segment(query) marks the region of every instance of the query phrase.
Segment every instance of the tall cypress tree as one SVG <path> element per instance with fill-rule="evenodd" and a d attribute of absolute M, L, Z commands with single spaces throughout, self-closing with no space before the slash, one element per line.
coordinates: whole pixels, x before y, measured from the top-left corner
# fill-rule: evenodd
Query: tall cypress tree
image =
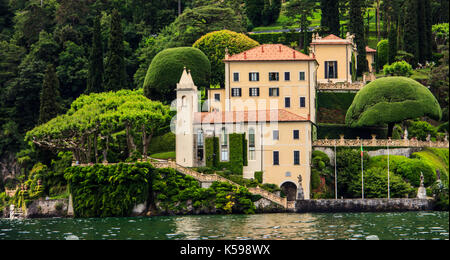
<path fill-rule="evenodd" d="M 104 91 L 103 82 L 104 65 L 103 64 L 103 48 L 102 44 L 101 33 L 100 19 L 101 18 L 97 17 L 94 22 L 92 44 L 92 48 L 90 57 L 89 68 L 89 72 L 87 82 L 87 87 L 86 91 L 89 95 L 89 93 L 98 93 Z"/>
<path fill-rule="evenodd" d="M 53 118 L 57 115 L 59 106 L 58 102 L 59 96 L 59 83 L 58 79 L 56 75 L 54 66 L 51 64 L 47 66 L 44 78 L 42 88 L 40 100 L 39 124 L 43 124 L 47 122 Z"/>
<path fill-rule="evenodd" d="M 322 13 L 321 20 L 321 26 L 329 28 L 328 29 L 328 33 L 334 34 L 335 35 L 339 35 L 340 31 L 340 23 L 339 4 L 339 0 L 321 0 L 320 5 Z"/>
<path fill-rule="evenodd" d="M 418 1 L 422 0 L 406 0 L 404 4 L 405 11 L 404 20 L 404 50 L 409 53 L 410 53 L 414 56 L 412 65 L 415 66 L 417 65 L 419 54 L 419 46 L 418 41 L 419 43 L 418 28 L 418 15 L 417 17 L 418 9 Z"/>
<path fill-rule="evenodd" d="M 357 75 L 360 76 L 368 70 L 368 64 L 366 54 L 366 42 L 365 37 L 364 22 L 362 6 L 362 1 L 358 0 L 350 0 L 349 11 L 349 32 L 355 35 L 355 43 L 356 41 L 358 55 L 357 60 Z"/>
<path fill-rule="evenodd" d="M 128 87 L 127 80 L 127 76 L 125 68 L 124 49 L 123 38 L 124 40 L 123 33 L 121 23 L 121 18 L 119 13 L 117 10 L 113 10 L 111 18 L 111 24 L 109 40 L 108 44 L 107 63 L 105 70 L 105 91 L 114 91 L 126 88 Z"/>

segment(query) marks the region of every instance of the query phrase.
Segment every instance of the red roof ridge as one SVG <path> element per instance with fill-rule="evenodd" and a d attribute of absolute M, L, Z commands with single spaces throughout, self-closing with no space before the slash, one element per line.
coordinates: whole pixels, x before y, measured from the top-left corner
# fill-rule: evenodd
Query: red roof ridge
<path fill-rule="evenodd" d="M 309 61 L 316 60 L 309 56 L 289 47 L 282 44 L 263 44 L 240 53 L 231 56 L 225 57 L 224 61 L 281 61 L 285 60 L 296 61 L 300 61 L 302 60 Z"/>
<path fill-rule="evenodd" d="M 293 122 L 308 121 L 311 119 L 304 117 L 283 109 L 274 109 L 270 110 L 258 110 L 236 111 L 205 112 L 201 112 L 195 113 L 194 118 L 195 123 L 226 123 L 249 122 L 268 122 L 272 121 L 277 122 Z"/>

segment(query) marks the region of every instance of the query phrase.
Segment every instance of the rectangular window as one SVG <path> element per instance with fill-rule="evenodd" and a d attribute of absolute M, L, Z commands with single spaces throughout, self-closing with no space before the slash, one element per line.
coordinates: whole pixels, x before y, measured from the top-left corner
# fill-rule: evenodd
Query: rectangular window
<path fill-rule="evenodd" d="M 290 72 L 285 72 L 285 81 L 290 81 Z"/>
<path fill-rule="evenodd" d="M 233 81 L 235 82 L 239 82 L 239 75 L 240 77 L 239 73 L 235 72 L 234 74 L 233 72 Z"/>
<path fill-rule="evenodd" d="M 232 97 L 240 97 L 242 96 L 242 92 L 241 88 L 232 88 Z"/>
<path fill-rule="evenodd" d="M 325 78 L 328 79 L 336 79 L 338 78 L 337 69 L 337 61 L 325 61 Z"/>
<path fill-rule="evenodd" d="M 279 140 L 279 131 L 277 130 L 273 130 L 273 140 Z"/>
<path fill-rule="evenodd" d="M 291 104 L 290 106 L 290 97 L 285 97 L 285 108 L 290 108 Z"/>
<path fill-rule="evenodd" d="M 300 151 L 294 151 L 294 165 L 300 165 Z"/>
<path fill-rule="evenodd" d="M 279 81 L 279 73 L 277 72 L 269 72 L 269 81 Z"/>
<path fill-rule="evenodd" d="M 214 97 L 215 101 L 220 101 L 220 94 L 214 94 Z"/>
<path fill-rule="evenodd" d="M 224 148 L 221 150 L 221 161 L 226 161 L 230 160 L 228 158 L 228 149 Z"/>
<path fill-rule="evenodd" d="M 279 151 L 273 151 L 273 165 L 279 165 Z"/>
<path fill-rule="evenodd" d="M 259 88 L 250 88 L 249 91 L 249 96 L 254 97 L 255 97 L 259 96 L 260 92 L 259 94 Z"/>
<path fill-rule="evenodd" d="M 295 140 L 299 140 L 299 130 L 293 130 L 293 139 Z"/>
<path fill-rule="evenodd" d="M 279 95 L 279 88 L 269 88 L 269 96 L 274 97 L 278 97 Z"/>
<path fill-rule="evenodd" d="M 304 97 L 300 97 L 300 106 L 301 108 L 305 108 L 306 106 L 306 98 Z"/>
<path fill-rule="evenodd" d="M 249 73 L 249 81 L 259 81 L 259 73 L 257 72 L 253 72 Z"/>
<path fill-rule="evenodd" d="M 305 72 L 299 72 L 299 79 L 300 81 L 304 81 L 305 79 Z"/>

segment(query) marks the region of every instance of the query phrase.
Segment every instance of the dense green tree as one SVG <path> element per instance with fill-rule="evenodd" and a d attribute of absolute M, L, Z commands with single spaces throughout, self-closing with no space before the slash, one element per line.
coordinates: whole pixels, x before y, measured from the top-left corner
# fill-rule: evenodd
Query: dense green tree
<path fill-rule="evenodd" d="M 175 47 L 190 46 L 198 39 L 206 33 L 226 29 L 238 32 L 244 32 L 245 29 L 238 17 L 236 17 L 235 12 L 230 8 L 224 8 L 213 6 L 203 6 L 195 9 L 186 9 L 181 16 L 178 17 L 171 25 L 168 30 L 162 33 L 161 37 L 168 37 L 170 40 L 168 47 Z"/>
<path fill-rule="evenodd" d="M 85 91 L 86 87 L 86 81 L 88 73 L 88 60 L 86 56 L 84 48 L 70 41 L 64 42 L 64 49 L 60 52 L 58 61 L 60 65 L 56 68 L 58 77 L 61 81 L 60 88 L 62 96 L 66 99 L 75 99 Z"/>
<path fill-rule="evenodd" d="M 276 22 L 280 14 L 281 8 L 281 0 L 245 0 L 245 8 L 246 14 L 248 18 L 252 23 L 255 27 L 263 25 L 268 25 L 272 23 Z"/>
<path fill-rule="evenodd" d="M 357 61 L 357 75 L 360 76 L 368 70 L 368 65 L 366 55 L 366 47 L 367 45 L 365 35 L 364 27 L 363 10 L 362 1 L 358 0 L 349 0 L 349 23 L 348 28 L 349 32 L 355 35 L 355 40 L 357 47 L 357 54 L 358 52 Z"/>
<path fill-rule="evenodd" d="M 322 12 L 321 21 L 321 26 L 327 28 L 327 33 L 330 34 L 339 35 L 340 33 L 340 23 L 339 4 L 339 0 L 321 0 L 320 3 L 320 7 Z"/>
<path fill-rule="evenodd" d="M 6 28 L 10 27 L 12 24 L 12 20 L 13 14 L 10 9 L 9 6 L 9 1 L 7 0 L 0 0 L 0 33 Z"/>
<path fill-rule="evenodd" d="M 108 45 L 107 60 L 105 70 L 105 90 L 111 91 L 114 90 L 118 90 L 128 88 L 128 80 L 125 68 L 124 51 L 124 43 L 123 34 L 120 15 L 117 10 L 114 10 L 111 17 L 111 25 L 109 40 Z"/>
<path fill-rule="evenodd" d="M 23 12 L 16 13 L 14 20 L 15 25 L 14 26 L 14 38 L 18 44 L 25 47 L 30 48 L 32 44 L 39 40 L 39 35 L 42 30 L 49 32 L 51 32 L 54 25 L 54 14 L 55 10 L 56 2 L 52 1 L 45 1 L 42 7 L 35 1 L 31 1 L 27 5 Z"/>
<path fill-rule="evenodd" d="M 59 81 L 56 75 L 55 69 L 53 65 L 49 64 L 46 69 L 44 79 L 40 96 L 40 102 L 39 119 L 38 123 L 42 124 L 47 122 L 53 118 L 58 114 L 59 102 L 58 104 L 59 94 Z"/>
<path fill-rule="evenodd" d="M 219 85 L 223 86 L 225 81 L 225 74 L 224 76 L 225 67 L 223 61 L 225 57 L 225 50 L 227 49 L 229 54 L 231 55 L 243 52 L 259 45 L 260 44 L 245 35 L 227 30 L 222 30 L 220 31 L 212 32 L 203 36 L 194 43 L 193 47 L 200 49 L 204 53 L 205 53 L 211 63 L 211 85 Z"/>
<path fill-rule="evenodd" d="M 92 93 L 98 93 L 104 91 L 103 80 L 104 69 L 103 60 L 103 47 L 101 37 L 101 32 L 100 19 L 98 16 L 94 21 L 93 33 L 92 40 L 92 45 L 89 62 L 89 68 L 88 75 L 86 92 L 87 94 Z"/>
<path fill-rule="evenodd" d="M 383 66 L 389 63 L 389 44 L 388 40 L 381 40 L 377 45 L 377 66 L 379 69 L 384 67 Z"/>
<path fill-rule="evenodd" d="M 417 14 L 418 10 L 418 0 L 406 0 L 404 6 L 404 10 L 405 14 L 404 19 L 404 40 L 403 38 L 404 44 L 405 42 L 403 50 L 414 55 L 412 66 L 413 65 L 415 67 L 418 61 L 419 53 L 419 45 L 418 18 Z"/>
<path fill-rule="evenodd" d="M 313 0 L 292 0 L 287 3 L 286 7 L 286 11 L 285 15 L 290 18 L 292 22 L 299 24 L 302 34 L 303 41 L 302 42 L 302 46 L 306 54 L 307 52 L 307 46 L 308 48 L 307 40 L 309 28 L 311 24 L 311 19 L 313 16 L 316 6 L 316 2 Z"/>
<path fill-rule="evenodd" d="M 438 102 L 431 92 L 424 86 L 413 79 L 402 77 L 386 77 L 375 80 L 364 87 L 356 96 L 346 115 L 346 124 L 351 127 L 382 126 L 388 124 L 388 136 L 392 136 L 393 127 L 396 123 L 400 123 L 407 119 L 413 119 L 424 116 L 427 116 L 436 120 L 440 120 L 442 116 L 442 112 Z"/>
<path fill-rule="evenodd" d="M 169 106 L 164 106 L 159 102 L 151 101 L 144 96 L 142 91 L 121 90 L 117 92 L 94 93 L 89 95 L 83 95 L 73 102 L 68 112 L 53 119 L 46 123 L 35 128 L 27 133 L 26 140 L 32 142 L 40 147 L 56 151 L 72 151 L 77 161 L 86 163 L 99 161 L 99 157 L 103 154 L 103 160 L 107 160 L 110 147 L 120 142 L 127 152 L 124 159 L 136 153 L 140 148 L 144 156 L 152 137 L 156 136 L 168 126 L 172 116 Z M 125 133 L 125 138 L 118 138 L 121 133 Z M 134 136 L 141 136 L 140 140 Z"/>
<path fill-rule="evenodd" d="M 210 81 L 211 65 L 206 55 L 199 49 L 191 47 L 180 47 L 167 49 L 157 54 L 152 61 L 148 69 L 144 84 L 144 90 L 145 96 L 153 100 L 159 100 L 163 102 L 171 102 L 176 96 L 176 85 L 180 80 L 184 67 L 191 71 L 192 77 L 197 87 L 210 87 Z"/>

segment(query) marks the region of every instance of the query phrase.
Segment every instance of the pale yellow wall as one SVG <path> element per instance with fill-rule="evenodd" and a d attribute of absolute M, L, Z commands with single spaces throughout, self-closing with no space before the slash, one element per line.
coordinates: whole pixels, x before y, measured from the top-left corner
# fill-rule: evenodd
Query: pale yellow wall
<path fill-rule="evenodd" d="M 264 149 L 263 162 L 264 166 L 263 181 L 265 183 L 272 183 L 280 186 L 287 181 L 293 182 L 297 187 L 298 181 L 298 176 L 301 175 L 303 180 L 302 185 L 305 195 L 305 199 L 309 199 L 310 191 L 310 159 L 312 151 L 311 134 L 311 123 L 307 122 L 295 122 L 290 123 L 269 124 L 266 129 L 269 134 L 264 140 Z M 273 151 L 279 151 L 279 166 L 273 165 Z M 279 129 L 280 141 L 272 141 L 272 131 L 277 129 Z M 300 165 L 294 165 L 294 151 L 300 151 Z M 293 138 L 293 130 L 300 130 L 300 140 L 294 140 Z M 286 173 L 290 172 L 291 176 L 287 178 Z"/>
<path fill-rule="evenodd" d="M 375 53 L 367 53 L 366 57 L 367 57 L 369 69 L 369 72 L 374 72 L 373 69 L 372 64 L 374 63 L 375 57 Z"/>
<path fill-rule="evenodd" d="M 336 45 L 320 44 L 310 46 L 314 52 L 316 59 L 319 64 L 318 72 L 317 77 L 318 82 L 326 83 L 329 79 L 325 79 L 325 61 L 337 61 L 338 71 L 338 79 L 330 79 L 333 82 L 351 82 L 350 65 L 353 49 L 352 45 Z"/>
<path fill-rule="evenodd" d="M 263 171 L 263 183 L 268 183 L 275 184 L 279 186 L 286 182 L 293 182 L 297 187 L 298 183 L 298 176 L 301 175 L 303 180 L 302 185 L 306 199 L 310 198 L 310 161 L 312 151 L 311 132 L 311 122 L 263 122 L 259 123 L 223 124 L 210 125 L 206 124 L 202 125 L 196 124 L 195 130 L 202 128 L 206 136 L 214 134 L 220 138 L 221 129 L 225 126 L 228 134 L 233 133 L 246 133 L 246 139 L 249 140 L 249 128 L 255 129 L 255 160 L 248 160 L 248 166 L 244 166 L 243 171 L 243 177 L 249 179 L 253 179 L 255 171 Z M 273 151 L 279 151 L 279 155 L 280 165 L 276 166 L 273 165 Z M 294 165 L 294 151 L 300 151 L 300 165 Z M 279 141 L 273 140 L 273 130 L 279 130 Z M 293 130 L 299 130 L 299 140 L 294 140 L 293 135 Z M 249 158 L 249 148 L 247 142 L 247 155 Z M 291 176 L 287 177 L 285 172 L 290 172 Z"/>
<path fill-rule="evenodd" d="M 209 111 L 213 111 L 214 109 L 217 111 L 225 111 L 225 102 L 226 98 L 225 91 L 224 87 L 219 89 L 208 89 L 208 99 L 210 103 L 209 106 Z M 214 97 L 215 95 L 216 94 L 220 94 L 220 102 L 216 102 Z"/>
<path fill-rule="evenodd" d="M 225 95 L 230 97 L 230 111 L 262 110 L 277 109 L 283 109 L 305 117 L 309 114 L 313 114 L 314 106 L 313 102 L 310 98 L 314 99 L 315 86 L 314 73 L 317 64 L 313 61 L 270 61 L 252 62 L 249 61 L 245 62 L 227 62 L 225 71 L 230 73 L 225 76 L 230 85 L 226 85 Z M 242 97 L 231 97 L 231 88 L 242 88 Z M 249 72 L 259 72 L 259 81 L 255 82 L 249 81 Z M 250 97 L 249 92 L 250 88 L 260 88 L 260 93 L 259 97 Z M 269 72 L 279 72 L 279 81 L 269 81 Z M 269 97 L 269 88 L 279 88 L 279 97 Z M 240 76 L 239 82 L 233 82 L 233 72 L 238 72 Z M 291 101 L 290 109 L 285 107 L 285 97 L 290 97 Z M 300 108 L 300 97 L 305 97 L 305 108 Z M 305 72 L 305 80 L 299 80 L 300 71 Z M 290 72 L 290 80 L 285 82 L 285 72 Z"/>

